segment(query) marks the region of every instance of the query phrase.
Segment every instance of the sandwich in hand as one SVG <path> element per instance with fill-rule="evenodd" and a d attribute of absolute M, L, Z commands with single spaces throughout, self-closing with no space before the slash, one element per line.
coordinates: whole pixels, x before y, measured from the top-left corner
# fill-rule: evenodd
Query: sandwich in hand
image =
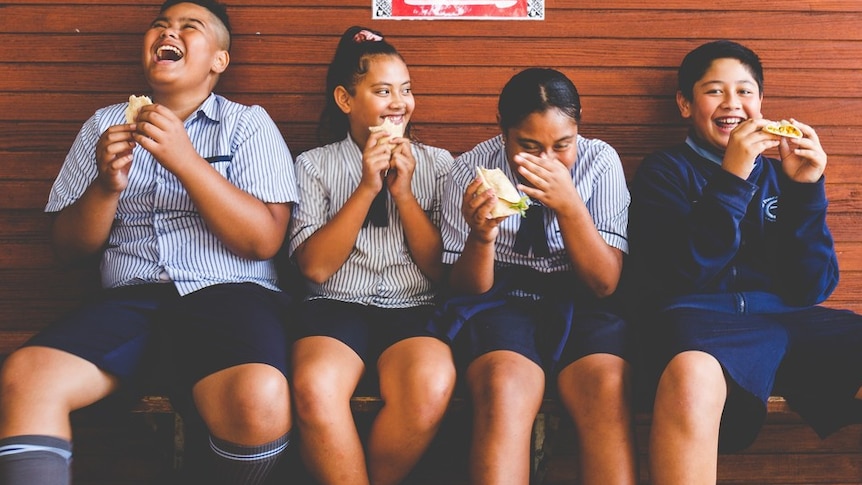
<path fill-rule="evenodd" d="M 125 111 L 125 115 L 126 123 L 130 124 L 135 122 L 140 109 L 144 106 L 152 104 L 152 100 L 147 96 L 141 96 L 131 95 L 129 98 L 129 103 Z"/>
<path fill-rule="evenodd" d="M 802 138 L 803 135 L 800 129 L 793 125 L 789 121 L 783 120 L 779 122 L 773 122 L 765 126 L 762 130 L 769 133 L 790 138 Z"/>
<path fill-rule="evenodd" d="M 497 168 L 493 169 L 488 169 L 478 166 L 477 169 L 478 176 L 482 183 L 477 193 L 480 194 L 489 189 L 493 190 L 497 198 L 497 202 L 491 212 L 490 217 L 493 218 L 505 217 L 516 214 L 524 216 L 529 205 L 529 198 L 526 196 L 521 196 L 515 187 L 509 180 L 501 169 Z"/>
<path fill-rule="evenodd" d="M 390 138 L 404 137 L 405 123 L 399 124 L 395 124 L 387 117 L 381 125 L 369 127 L 369 129 L 372 133 L 382 131 L 388 133 L 389 137 L 383 137 L 378 144 L 389 142 Z"/>

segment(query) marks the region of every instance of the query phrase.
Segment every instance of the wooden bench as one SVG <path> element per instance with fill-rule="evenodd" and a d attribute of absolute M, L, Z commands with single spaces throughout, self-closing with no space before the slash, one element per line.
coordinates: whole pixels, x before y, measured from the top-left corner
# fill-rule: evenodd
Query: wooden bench
<path fill-rule="evenodd" d="M 322 103 L 325 71 L 339 34 L 349 25 L 360 24 L 381 30 L 399 48 L 409 65 L 418 105 L 412 121 L 421 140 L 460 153 L 497 132 L 494 118 L 497 94 L 510 75 L 531 65 L 555 67 L 567 73 L 579 87 L 584 107 L 581 134 L 606 140 L 618 150 L 629 177 L 646 153 L 682 139 L 686 130 L 673 105 L 675 69 L 684 54 L 699 43 L 723 37 L 742 41 L 760 53 L 766 67 L 766 116 L 795 117 L 816 127 L 829 157 L 826 188 L 831 201 L 829 215 L 842 269 L 842 282 L 827 304 L 862 312 L 862 172 L 856 168 L 862 152 L 862 2 L 839 0 L 803 0 L 795 2 L 726 2 L 710 4 L 694 0 L 567 0 L 547 1 L 545 21 L 371 21 L 370 0 L 311 0 L 288 3 L 271 0 L 228 1 L 235 35 L 231 63 L 217 90 L 236 101 L 263 105 L 277 122 L 294 154 L 316 146 L 315 129 Z M 107 2 L 100 0 L 18 0 L 0 6 L 0 181 L 0 354 L 9 352 L 42 327 L 74 307 L 98 285 L 94 268 L 57 271 L 48 244 L 49 219 L 42 212 L 50 185 L 82 122 L 100 107 L 147 91 L 139 66 L 141 36 L 161 2 Z M 821 442 L 780 399 L 771 403 L 767 426 L 753 446 L 739 454 L 721 456 L 719 466 L 720 483 L 862 483 L 862 428 L 854 425 Z M 166 398 L 149 395 L 133 409 L 134 426 L 111 421 L 109 440 L 96 433 L 102 412 L 84 413 L 76 422 L 76 483 L 119 483 L 119 467 L 132 469 L 121 483 L 161 483 L 148 468 L 180 466 L 184 455 L 183 427 Z M 573 433 L 554 403 L 548 402 L 536 422 L 534 468 L 545 484 L 572 483 L 577 475 Z M 352 404 L 358 415 L 368 415 L 380 408 L 377 397 L 358 397 Z M 441 433 L 441 449 L 463 443 L 463 428 Z M 640 452 L 645 455 L 649 415 L 636 417 Z M 422 483 L 466 483 L 464 476 L 428 474 Z M 152 462 L 128 457 L 156 449 Z M 466 415 L 463 401 L 454 402 L 452 416 Z M 159 440 L 139 439 L 150 428 L 159 430 Z"/>

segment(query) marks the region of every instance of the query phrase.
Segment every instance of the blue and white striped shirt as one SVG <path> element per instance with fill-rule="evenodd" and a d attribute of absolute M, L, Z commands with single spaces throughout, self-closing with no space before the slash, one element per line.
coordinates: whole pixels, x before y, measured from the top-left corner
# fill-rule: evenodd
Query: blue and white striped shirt
<path fill-rule="evenodd" d="M 572 179 L 577 191 L 587 207 L 597 229 L 607 244 L 624 252 L 628 251 L 627 228 L 630 197 L 620 159 L 616 151 L 608 144 L 600 140 L 583 138 L 579 135 L 577 139 L 577 160 L 572 170 Z M 500 168 L 512 182 L 516 179 L 506 158 L 502 137 L 498 136 L 481 143 L 455 160 L 451 176 L 447 182 L 441 230 L 444 248 L 443 261 L 447 264 L 455 264 L 462 251 L 470 229 L 461 212 L 461 204 L 466 187 L 476 178 L 476 167 Z M 522 218 L 516 216 L 508 217 L 500 223 L 495 245 L 495 264 L 502 266 L 519 265 L 545 273 L 574 270 L 566 252 L 558 221 L 553 211 L 545 211 L 545 227 L 550 253 L 549 257 L 538 257 L 532 254 L 522 255 L 513 249 Z"/>
<path fill-rule="evenodd" d="M 134 148 L 128 186 L 121 194 L 114 222 L 101 263 L 102 285 L 107 288 L 172 281 L 182 295 L 219 283 L 252 282 L 271 289 L 278 289 L 275 262 L 249 260 L 233 254 L 207 227 L 179 180 L 156 161 L 152 155 L 140 146 Z M 292 157 L 276 125 L 263 108 L 238 104 L 212 93 L 185 122 L 185 127 L 197 152 L 234 185 L 267 203 L 289 203 L 299 201 Z M 110 126 L 123 123 L 126 102 L 99 109 L 82 127 L 50 192 L 45 212 L 57 212 L 77 201 L 97 176 L 95 150 L 100 134 Z"/>
<path fill-rule="evenodd" d="M 401 219 L 394 204 L 388 205 L 389 224 L 385 227 L 368 226 L 360 230 L 350 256 L 338 271 L 321 285 L 308 282 L 309 299 L 324 298 L 385 308 L 403 308 L 432 304 L 436 289 L 414 262 L 408 248 Z M 296 168 L 302 203 L 295 207 L 291 223 L 291 239 L 289 245 L 291 254 L 310 236 L 332 219 L 358 187 L 362 174 L 362 152 L 349 135 L 345 140 L 304 152 L 297 157 Z M 440 226 L 440 212 L 444 182 L 453 160 L 451 155 L 447 150 L 413 143 L 412 150 L 416 165 L 411 184 L 412 190 L 419 204 L 435 225 Z"/>

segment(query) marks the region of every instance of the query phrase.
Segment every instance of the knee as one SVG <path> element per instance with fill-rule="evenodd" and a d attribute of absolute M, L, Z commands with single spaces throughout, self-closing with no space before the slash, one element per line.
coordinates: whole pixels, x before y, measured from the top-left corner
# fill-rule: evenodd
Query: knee
<path fill-rule="evenodd" d="M 666 367 L 659 381 L 656 400 L 656 407 L 671 403 L 681 415 L 686 416 L 702 413 L 720 414 L 723 409 L 727 394 L 727 383 L 721 365 L 714 357 L 706 353 L 698 351 L 689 351 L 676 355 Z"/>
<path fill-rule="evenodd" d="M 353 390 L 339 387 L 339 375 L 334 369 L 305 369 L 294 373 L 291 380 L 291 389 L 295 414 L 300 423 L 328 422 L 339 407 L 349 410 L 349 401 Z"/>
<path fill-rule="evenodd" d="M 237 373 L 217 384 L 207 383 L 203 386 L 199 384 L 195 389 L 195 401 L 204 420 L 211 429 L 242 429 L 244 434 L 249 436 L 268 435 L 278 430 L 283 434 L 290 428 L 290 398 L 287 381 L 281 372 L 269 366 L 258 364 Z M 230 436 L 223 433 L 215 433 L 223 437 Z"/>
<path fill-rule="evenodd" d="M 0 395 L 7 396 L 14 395 L 17 390 L 27 385 L 30 380 L 29 372 L 37 363 L 32 360 L 27 348 L 15 351 L 8 356 L 0 369 Z"/>
<path fill-rule="evenodd" d="M 454 365 L 439 365 L 427 366 L 410 373 L 402 379 L 395 379 L 392 385 L 384 385 L 389 381 L 381 379 L 381 396 L 386 405 L 401 409 L 403 413 L 412 415 L 411 421 L 418 423 L 426 423 L 430 426 L 434 426 L 446 412 L 454 390 L 456 378 Z"/>
<path fill-rule="evenodd" d="M 563 401 L 574 406 L 584 403 L 599 403 L 603 406 L 611 406 L 616 407 L 627 402 L 630 392 L 630 369 L 628 363 L 620 357 L 608 354 L 595 354 L 583 358 L 564 368 L 560 373 L 557 380 L 559 393 Z"/>
<path fill-rule="evenodd" d="M 499 359 L 494 357 L 475 361 L 468 370 L 468 383 L 474 404 L 474 409 L 480 412 L 497 413 L 501 412 L 521 415 L 538 408 L 544 393 L 544 373 L 537 365 L 520 356 L 512 358 L 501 355 Z"/>

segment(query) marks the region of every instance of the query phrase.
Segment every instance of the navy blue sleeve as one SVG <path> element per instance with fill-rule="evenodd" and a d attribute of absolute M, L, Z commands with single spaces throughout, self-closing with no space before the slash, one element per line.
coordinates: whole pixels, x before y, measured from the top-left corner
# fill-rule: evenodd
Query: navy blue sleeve
<path fill-rule="evenodd" d="M 826 223 L 828 205 L 825 190 L 825 180 L 822 176 L 816 184 L 801 184 L 786 179 L 782 185 L 782 191 L 779 203 L 776 227 L 780 259 L 776 268 L 778 287 L 785 300 L 795 305 L 806 306 L 820 303 L 828 298 L 837 285 L 839 278 L 839 269 L 832 236 Z"/>
<path fill-rule="evenodd" d="M 713 285 L 728 268 L 739 250 L 741 239 L 740 224 L 756 190 L 756 186 L 720 169 L 698 171 L 693 169 L 688 161 L 675 159 L 666 152 L 647 156 L 632 182 L 632 199 L 629 232 L 633 256 L 641 274 L 645 273 L 660 287 L 655 289 L 667 296 L 722 290 Z"/>

